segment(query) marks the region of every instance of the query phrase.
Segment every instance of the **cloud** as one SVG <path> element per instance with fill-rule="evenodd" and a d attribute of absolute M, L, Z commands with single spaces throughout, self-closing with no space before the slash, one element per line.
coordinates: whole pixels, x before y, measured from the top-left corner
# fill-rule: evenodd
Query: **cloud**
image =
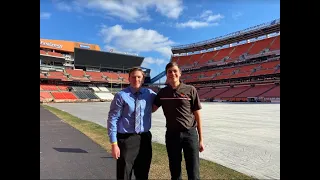
<path fill-rule="evenodd" d="M 213 14 L 211 10 L 206 10 L 197 18 L 200 20 L 191 20 L 184 22 L 180 23 L 176 23 L 176 27 L 179 28 L 184 28 L 189 27 L 193 29 L 205 27 L 212 26 L 217 26 L 219 25 L 218 21 L 219 21 L 225 17 L 219 13 L 220 14 Z"/>
<path fill-rule="evenodd" d="M 232 18 L 235 20 L 237 20 L 239 17 L 243 15 L 241 12 L 236 12 L 232 13 Z"/>
<path fill-rule="evenodd" d="M 165 70 L 164 65 L 167 64 L 169 61 L 169 59 L 165 60 L 165 59 L 149 57 L 146 57 L 143 62 L 141 66 L 147 68 L 149 68 L 151 70 L 150 77 L 153 78 L 160 73 Z M 163 78 L 159 81 L 163 82 Z"/>
<path fill-rule="evenodd" d="M 68 4 L 64 1 L 54 0 L 55 5 L 58 9 L 67 11 L 88 9 L 89 10 L 98 10 L 106 15 L 117 17 L 124 20 L 128 22 L 147 21 L 152 20 L 148 13 L 149 8 L 150 9 L 154 7 L 155 11 L 168 18 L 177 19 L 181 14 L 183 10 L 182 0 L 172 0 L 168 1 L 160 0 L 134 0 L 136 1 L 128 0 L 89 0 L 91 1 L 85 0 L 70 0 Z"/>
<path fill-rule="evenodd" d="M 45 12 L 41 12 L 40 15 L 40 19 L 49 19 L 51 17 L 51 13 Z"/>
<path fill-rule="evenodd" d="M 73 10 L 75 10 L 76 6 L 72 6 L 72 2 L 71 4 L 69 4 L 64 1 L 53 0 L 54 5 L 55 3 L 56 8 L 63 11 L 67 11 L 69 12 Z"/>
<path fill-rule="evenodd" d="M 189 27 L 193 29 L 204 27 L 206 27 L 212 25 L 218 25 L 217 23 L 213 24 L 207 23 L 209 22 L 205 22 L 199 21 L 189 20 L 189 21 L 182 23 L 177 23 L 176 27 L 177 26 L 179 28 L 184 28 Z"/>
<path fill-rule="evenodd" d="M 113 47 L 117 50 L 128 52 L 134 52 L 139 54 L 141 52 L 150 52 L 154 51 L 159 53 L 166 58 L 170 58 L 171 54 L 171 50 L 170 46 L 175 44 L 173 41 L 161 34 L 154 30 L 150 29 L 145 29 L 141 27 L 137 29 L 125 29 L 120 25 L 116 25 L 109 27 L 103 25 L 99 33 L 102 37 L 104 44 L 105 42 L 105 47 Z"/>
<path fill-rule="evenodd" d="M 204 10 L 200 16 L 200 18 L 204 18 L 207 17 L 212 14 L 212 11 L 210 10 L 206 10 L 205 12 Z"/>
<path fill-rule="evenodd" d="M 161 59 L 157 58 L 148 57 L 144 58 L 144 60 L 142 64 L 143 67 L 150 67 L 147 65 L 151 64 L 155 64 L 159 66 L 163 65 L 164 64 L 168 63 L 168 60 Z"/>

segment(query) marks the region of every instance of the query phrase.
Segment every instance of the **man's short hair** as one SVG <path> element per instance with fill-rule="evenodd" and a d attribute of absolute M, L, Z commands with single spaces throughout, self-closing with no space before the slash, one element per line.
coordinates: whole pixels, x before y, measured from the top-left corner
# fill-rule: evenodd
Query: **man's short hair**
<path fill-rule="evenodd" d="M 177 66 L 179 69 L 180 71 L 180 69 L 179 65 L 175 62 L 170 62 L 166 65 L 165 69 L 167 74 L 168 69 L 172 67 Z"/>
<path fill-rule="evenodd" d="M 139 71 L 142 73 L 143 77 L 145 77 L 145 74 L 143 70 L 139 67 L 134 67 L 130 69 L 129 73 L 129 77 L 130 77 L 132 72 Z"/>

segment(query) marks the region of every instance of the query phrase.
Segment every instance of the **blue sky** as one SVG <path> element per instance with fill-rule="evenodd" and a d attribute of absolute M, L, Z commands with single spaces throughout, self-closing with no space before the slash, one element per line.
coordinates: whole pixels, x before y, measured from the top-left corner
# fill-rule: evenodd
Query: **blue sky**
<path fill-rule="evenodd" d="M 280 0 L 40 0 L 40 38 L 76 41 L 99 45 L 103 51 L 108 51 L 113 48 L 116 51 L 136 53 L 140 56 L 145 57 L 142 66 L 152 69 L 151 76 L 152 78 L 164 70 L 165 65 L 170 61 L 171 51 L 171 46 L 181 45 L 198 42 L 244 29 L 280 18 Z"/>

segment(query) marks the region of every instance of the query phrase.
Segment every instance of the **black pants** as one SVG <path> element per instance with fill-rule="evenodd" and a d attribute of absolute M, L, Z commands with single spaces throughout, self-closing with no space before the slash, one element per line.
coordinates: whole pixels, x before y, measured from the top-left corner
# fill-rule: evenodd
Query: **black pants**
<path fill-rule="evenodd" d="M 148 178 L 150 167 L 152 156 L 152 143 L 151 145 L 152 136 L 151 132 L 146 132 L 141 134 L 122 134 L 118 133 L 117 136 L 118 144 L 120 151 L 120 157 L 117 161 L 117 179 L 127 180 L 131 179 L 132 175 L 132 169 L 137 180 L 138 179 L 147 180 Z"/>
<path fill-rule="evenodd" d="M 166 146 L 168 155 L 170 172 L 171 172 L 171 180 L 181 179 L 181 169 L 182 153 L 182 149 L 183 149 L 186 167 L 188 178 L 190 180 L 200 179 L 199 164 L 199 145 L 198 134 L 196 128 L 189 129 L 191 130 L 180 132 L 176 132 L 166 131 Z"/>

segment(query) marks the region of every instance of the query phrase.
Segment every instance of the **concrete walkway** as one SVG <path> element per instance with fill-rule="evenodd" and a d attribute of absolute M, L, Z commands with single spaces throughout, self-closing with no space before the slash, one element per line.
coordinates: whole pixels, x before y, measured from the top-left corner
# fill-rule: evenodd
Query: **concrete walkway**
<path fill-rule="evenodd" d="M 69 125 L 63 122 L 53 114 L 40 106 L 40 179 L 116 179 L 116 161 L 106 151 L 83 134 Z"/>

